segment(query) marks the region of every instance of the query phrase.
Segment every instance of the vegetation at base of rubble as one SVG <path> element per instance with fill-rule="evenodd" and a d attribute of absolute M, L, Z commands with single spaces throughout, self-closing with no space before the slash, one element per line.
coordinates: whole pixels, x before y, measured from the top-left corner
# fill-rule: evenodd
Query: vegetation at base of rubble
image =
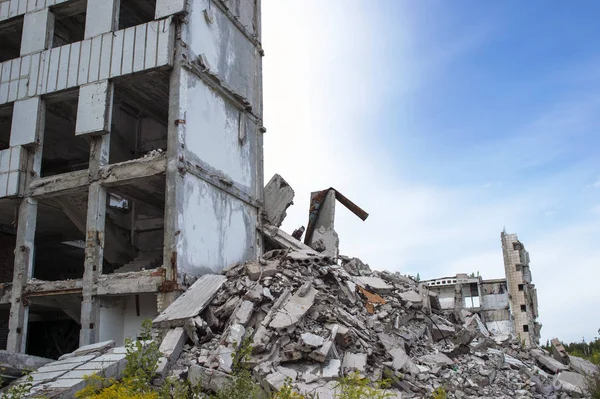
<path fill-rule="evenodd" d="M 586 387 L 590 398 L 593 399 L 600 399 L 600 373 L 597 373 L 593 375 L 587 375 L 585 376 L 586 380 Z"/>
<path fill-rule="evenodd" d="M 370 386 L 373 384 L 369 379 L 361 377 L 359 373 L 353 372 L 346 376 L 340 378 L 336 385 L 336 390 L 335 399 L 385 399 L 393 397 L 393 394 L 385 391 L 390 385 L 388 380 L 384 380 L 374 383 L 375 386 Z"/>
<path fill-rule="evenodd" d="M 28 396 L 33 386 L 33 380 L 32 376 L 28 374 L 24 382 L 19 383 L 12 386 L 8 388 L 0 395 L 0 399 L 22 399 Z M 1 382 L 0 380 L 0 385 L 2 385 Z"/>
<path fill-rule="evenodd" d="M 273 393 L 272 399 L 318 399 L 318 397 L 314 395 L 303 395 L 293 390 L 292 383 L 292 378 L 287 377 L 282 388 L 277 392 Z"/>
<path fill-rule="evenodd" d="M 569 355 L 576 356 L 587 360 L 595 364 L 600 366 L 600 338 L 597 336 L 594 340 L 588 343 L 583 340 L 581 342 L 565 343 L 562 344 Z M 546 345 L 543 345 L 542 348 L 552 353 L 551 345 L 549 340 L 547 340 Z"/>
<path fill-rule="evenodd" d="M 242 343 L 238 349 L 232 353 L 232 372 L 231 377 L 220 391 L 210 396 L 209 399 L 266 399 L 267 397 L 259 384 L 254 379 L 248 364 L 252 351 L 253 340 L 249 335 Z"/>
<path fill-rule="evenodd" d="M 161 388 L 152 385 L 152 381 L 156 376 L 156 372 L 161 355 L 158 344 L 152 340 L 151 327 L 151 321 L 147 320 L 142 323 L 141 341 L 126 339 L 126 357 L 127 363 L 121 380 L 107 379 L 97 375 L 85 377 L 88 383 L 86 387 L 74 395 L 79 399 L 123 399 L 127 398 L 138 399 L 192 399 L 196 391 L 188 382 L 173 378 L 166 379 Z"/>
<path fill-rule="evenodd" d="M 444 388 L 442 387 L 437 387 L 432 393 L 431 399 L 447 399 L 447 394 Z"/>

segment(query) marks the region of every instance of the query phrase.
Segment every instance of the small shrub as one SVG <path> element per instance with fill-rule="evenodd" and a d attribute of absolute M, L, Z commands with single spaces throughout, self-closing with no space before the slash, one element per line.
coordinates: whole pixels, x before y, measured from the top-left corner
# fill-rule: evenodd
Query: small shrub
<path fill-rule="evenodd" d="M 292 380 L 288 377 L 285 381 L 284 386 L 277 392 L 272 395 L 272 399 L 311 399 L 306 396 L 294 391 L 292 385 Z"/>
<path fill-rule="evenodd" d="M 394 396 L 392 394 L 384 390 L 389 387 L 389 382 L 387 380 L 376 382 L 374 387 L 370 386 L 371 382 L 367 378 L 362 378 L 358 373 L 354 372 L 339 379 L 336 388 L 337 391 L 335 395 L 336 399 L 386 399 Z"/>
<path fill-rule="evenodd" d="M 32 376 L 28 374 L 25 378 L 25 381 L 7 388 L 5 392 L 0 395 L 0 399 L 21 399 L 26 398 L 29 394 L 33 386 L 33 380 Z"/>
<path fill-rule="evenodd" d="M 432 399 L 447 399 L 447 394 L 444 388 L 443 387 L 439 387 L 433 391 L 432 395 Z"/>
<path fill-rule="evenodd" d="M 254 379 L 250 369 L 247 364 L 252 352 L 252 346 L 253 342 L 251 337 L 247 337 L 242 343 L 238 350 L 232 353 L 233 360 L 231 377 L 222 389 L 218 392 L 210 397 L 210 399 L 260 399 L 267 397 L 260 386 Z"/>

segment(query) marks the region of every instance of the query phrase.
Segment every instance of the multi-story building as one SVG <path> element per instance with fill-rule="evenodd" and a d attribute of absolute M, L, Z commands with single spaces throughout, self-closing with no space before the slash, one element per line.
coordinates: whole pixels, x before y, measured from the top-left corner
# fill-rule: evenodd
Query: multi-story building
<path fill-rule="evenodd" d="M 120 343 L 127 337 L 136 337 L 143 319 L 155 317 L 193 278 L 203 272 L 218 269 L 233 262 L 256 258 L 263 248 L 258 229 L 263 182 L 262 67 L 260 0 L 0 0 L 0 255 L 0 348 L 54 358 L 81 345 L 111 338 Z"/>
<path fill-rule="evenodd" d="M 454 312 L 465 309 L 478 315 L 489 332 L 495 335 L 514 334 L 527 345 L 539 343 L 541 325 L 536 321 L 538 316 L 537 295 L 535 287 L 532 283 L 529 262 L 529 255 L 525 250 L 523 244 L 519 242 L 516 235 L 503 232 L 501 236 L 506 278 L 502 279 L 485 280 L 479 275 L 458 274 L 453 277 L 438 278 L 424 282 L 430 290 L 437 293 L 442 310 Z"/>

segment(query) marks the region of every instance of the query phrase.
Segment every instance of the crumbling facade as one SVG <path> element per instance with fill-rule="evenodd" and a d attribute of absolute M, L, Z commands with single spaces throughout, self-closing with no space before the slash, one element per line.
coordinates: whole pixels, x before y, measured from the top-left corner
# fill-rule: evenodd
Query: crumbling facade
<path fill-rule="evenodd" d="M 138 333 L 141 320 L 156 317 L 196 276 L 238 261 L 256 259 L 262 251 L 262 238 L 258 233 L 263 192 L 262 91 L 260 0 L 0 0 L 0 253 L 4 255 L 0 264 L 0 348 L 54 358 L 79 346 L 113 338 L 119 344 Z"/>
<path fill-rule="evenodd" d="M 511 334 L 515 335 L 528 346 L 539 343 L 541 325 L 536 320 L 538 316 L 537 297 L 535 287 L 532 283 L 529 262 L 529 256 L 515 234 L 507 234 L 502 232 L 502 241 L 506 278 L 500 279 L 485 280 L 480 276 L 461 274 L 451 277 L 446 277 L 429 280 L 425 282 L 429 289 L 437 294 L 442 310 L 456 312 L 454 311 L 466 310 L 477 314 L 488 331 L 494 335 L 502 335 Z"/>
<path fill-rule="evenodd" d="M 524 246 L 518 239 L 516 234 L 507 234 L 504 230 L 501 235 L 505 272 L 507 280 L 510 307 L 514 320 L 515 332 L 526 345 L 539 342 L 541 326 L 536 320 L 538 316 L 538 309 L 537 292 L 533 283 L 530 266 L 530 257 Z"/>

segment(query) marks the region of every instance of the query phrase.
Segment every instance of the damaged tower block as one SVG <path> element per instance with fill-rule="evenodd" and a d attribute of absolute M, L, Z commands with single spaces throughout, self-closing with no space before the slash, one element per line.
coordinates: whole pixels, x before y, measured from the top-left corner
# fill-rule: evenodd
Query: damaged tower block
<path fill-rule="evenodd" d="M 306 231 L 304 243 L 314 249 L 336 259 L 339 254 L 339 238 L 337 233 L 334 228 L 335 216 L 335 207 L 336 199 L 363 221 L 367 219 L 368 214 L 342 194 L 333 188 L 328 189 L 311 193 L 309 213 L 309 221 Z"/>
<path fill-rule="evenodd" d="M 0 248 L 5 255 L 0 265 L 0 331 L 0 349 L 55 359 L 82 346 L 111 340 L 118 346 L 139 335 L 143 319 L 154 319 L 202 274 L 218 273 L 230 263 L 256 260 L 264 251 L 260 217 L 263 201 L 263 157 L 261 13 L 259 1 L 107 0 L 0 0 L 0 229 Z"/>

